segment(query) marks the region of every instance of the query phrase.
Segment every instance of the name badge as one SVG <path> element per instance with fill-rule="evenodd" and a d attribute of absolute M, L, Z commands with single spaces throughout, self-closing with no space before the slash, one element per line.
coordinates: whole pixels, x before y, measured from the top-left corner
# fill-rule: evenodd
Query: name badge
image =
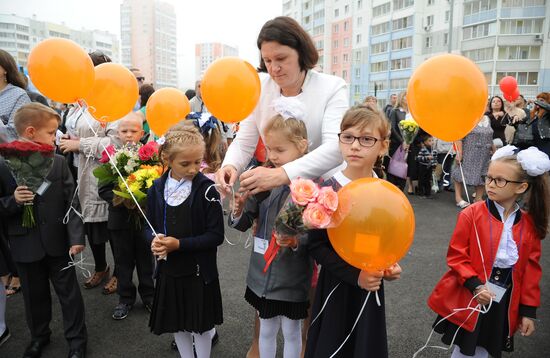
<path fill-rule="evenodd" d="M 265 239 L 257 237 L 254 237 L 254 252 L 258 253 L 259 254 L 264 255 L 269 245 L 269 241 Z"/>
<path fill-rule="evenodd" d="M 489 290 L 496 295 L 493 299 L 493 302 L 499 303 L 506 292 L 508 288 L 502 287 L 491 282 L 487 282 L 486 285 Z"/>
<path fill-rule="evenodd" d="M 43 196 L 43 195 L 47 190 L 51 184 L 51 182 L 45 179 L 44 181 L 36 191 L 36 194 Z"/>

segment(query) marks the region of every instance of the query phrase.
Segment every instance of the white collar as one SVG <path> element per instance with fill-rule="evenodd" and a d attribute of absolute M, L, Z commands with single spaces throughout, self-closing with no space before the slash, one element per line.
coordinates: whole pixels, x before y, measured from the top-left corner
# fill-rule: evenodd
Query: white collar
<path fill-rule="evenodd" d="M 338 171 L 338 172 L 334 174 L 334 178 L 342 187 L 350 183 L 352 180 L 345 176 L 342 171 Z M 377 174 L 373 171 L 372 173 L 372 177 L 374 178 L 378 178 Z"/>
<path fill-rule="evenodd" d="M 171 175 L 171 169 L 168 174 L 168 179 L 166 185 L 171 186 L 180 185 L 178 184 L 183 184 L 186 180 L 187 179 L 183 178 L 179 180 L 174 179 Z"/>
<path fill-rule="evenodd" d="M 494 200 L 493 202 L 498 211 L 502 221 L 504 222 L 504 216 L 505 208 L 496 202 Z M 514 209 L 510 214 L 508 218 L 510 218 L 514 215 L 516 214 L 516 213 L 520 208 L 518 204 L 516 202 L 515 205 Z"/>

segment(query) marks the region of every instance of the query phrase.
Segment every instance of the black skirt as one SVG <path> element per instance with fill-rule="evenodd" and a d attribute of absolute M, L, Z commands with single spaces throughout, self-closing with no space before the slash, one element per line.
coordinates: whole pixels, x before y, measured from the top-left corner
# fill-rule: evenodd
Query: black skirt
<path fill-rule="evenodd" d="M 312 318 L 317 316 L 331 291 L 338 284 L 324 310 L 316 321 L 311 323 L 308 333 L 305 358 L 329 357 L 337 350 L 351 330 L 366 299 L 368 292 L 356 286 L 352 286 L 340 280 L 326 269 L 321 268 L 312 310 Z M 383 284 L 378 293 L 380 300 L 381 306 L 377 305 L 375 294 L 371 293 L 364 310 L 353 332 L 336 357 L 341 358 L 355 357 L 370 358 L 383 358 L 388 357 L 387 337 L 386 329 Z"/>
<path fill-rule="evenodd" d="M 172 333 L 180 331 L 187 331 L 201 334 L 223 323 L 222 297 L 218 278 L 206 285 L 203 281 L 202 277 L 194 275 L 174 277 L 161 273 L 156 283 L 154 300 L 149 325 L 152 332 L 158 335 L 165 333 Z"/>
<path fill-rule="evenodd" d="M 103 222 L 96 222 L 84 223 L 84 230 L 90 244 L 98 245 L 107 242 L 110 236 L 108 228 L 107 220 Z"/>
<path fill-rule="evenodd" d="M 509 336 L 508 310 L 512 289 L 512 285 L 510 285 L 499 303 L 493 302 L 489 311 L 484 314 L 479 314 L 478 321 L 473 332 L 470 332 L 446 320 L 435 326 L 443 317 L 438 316 L 434 324 L 436 333 L 443 334 L 441 338 L 443 343 L 450 345 L 455 334 L 459 330 L 453 343 L 459 347 L 462 354 L 470 356 L 474 356 L 477 345 L 486 349 L 493 358 L 501 358 L 502 351 L 510 352 L 514 351 L 513 336 Z M 506 276 L 506 271 L 502 276 Z"/>
<path fill-rule="evenodd" d="M 309 301 L 301 302 L 294 302 L 275 300 L 268 299 L 258 296 L 247 286 L 245 294 L 245 300 L 258 311 L 259 318 L 268 319 L 278 316 L 284 316 L 293 320 L 299 320 L 307 318 L 308 315 Z"/>

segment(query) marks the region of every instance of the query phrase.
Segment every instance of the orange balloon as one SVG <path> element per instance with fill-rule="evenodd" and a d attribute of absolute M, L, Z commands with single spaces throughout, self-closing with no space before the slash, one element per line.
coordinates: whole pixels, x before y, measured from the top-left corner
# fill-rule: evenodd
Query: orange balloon
<path fill-rule="evenodd" d="M 139 90 L 137 81 L 134 75 L 126 68 L 120 64 L 112 63 L 104 63 L 95 67 L 95 81 L 91 92 L 84 98 L 89 107 L 90 112 L 94 118 L 101 122 L 111 122 L 120 119 L 129 113 L 133 108 L 139 96 Z"/>
<path fill-rule="evenodd" d="M 455 141 L 463 138 L 472 130 L 482 117 L 486 107 L 488 95 L 488 89 L 485 77 L 475 63 L 465 57 L 452 54 L 445 54 L 430 58 L 420 65 L 414 72 L 408 83 L 407 100 L 409 109 L 413 117 L 422 129 L 434 136 L 445 141 Z"/>
<path fill-rule="evenodd" d="M 386 269 L 398 261 L 405 255 L 413 241 L 415 226 L 414 213 L 412 207 L 402 191 L 389 182 L 374 178 L 363 178 L 352 182 L 345 186 L 338 192 L 339 206 L 335 214 L 342 220 L 337 227 L 327 229 L 330 242 L 341 258 L 351 265 L 363 270 L 372 272 Z"/>
<path fill-rule="evenodd" d="M 50 38 L 41 42 L 31 50 L 28 59 L 28 69 L 31 80 L 38 90 L 45 96 L 55 101 L 63 103 L 72 103 L 86 96 L 92 88 L 94 81 L 94 68 L 93 63 L 89 56 L 81 47 L 71 40 L 60 38 Z"/>
<path fill-rule="evenodd" d="M 188 99 L 182 91 L 174 88 L 163 88 L 154 92 L 148 100 L 146 106 L 146 119 L 155 135 L 161 136 L 172 126 L 181 120 L 185 119 L 190 110 L 190 105 Z"/>
<path fill-rule="evenodd" d="M 205 104 L 209 112 L 220 120 L 227 123 L 233 123 L 241 121 L 250 115 L 257 105 L 260 95 L 261 89 L 260 80 L 256 69 L 246 61 L 236 57 L 224 57 L 213 62 L 207 69 L 203 77 L 201 84 L 201 94 Z"/>

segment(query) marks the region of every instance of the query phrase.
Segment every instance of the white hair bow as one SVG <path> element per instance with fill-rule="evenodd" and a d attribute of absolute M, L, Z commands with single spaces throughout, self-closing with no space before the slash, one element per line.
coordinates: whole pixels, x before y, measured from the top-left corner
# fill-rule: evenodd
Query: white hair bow
<path fill-rule="evenodd" d="M 281 96 L 273 101 L 272 105 L 275 111 L 279 114 L 285 119 L 293 118 L 299 120 L 303 120 L 305 115 L 305 111 L 303 103 L 297 99 L 292 97 L 287 97 Z"/>
<path fill-rule="evenodd" d="M 534 177 L 542 175 L 550 170 L 550 158 L 543 152 L 534 147 L 530 147 L 527 149 L 519 151 L 519 149 L 512 145 L 507 145 L 497 150 L 492 156 L 491 160 L 495 160 L 503 157 L 516 155 L 517 160 L 518 162 L 528 175 Z"/>

